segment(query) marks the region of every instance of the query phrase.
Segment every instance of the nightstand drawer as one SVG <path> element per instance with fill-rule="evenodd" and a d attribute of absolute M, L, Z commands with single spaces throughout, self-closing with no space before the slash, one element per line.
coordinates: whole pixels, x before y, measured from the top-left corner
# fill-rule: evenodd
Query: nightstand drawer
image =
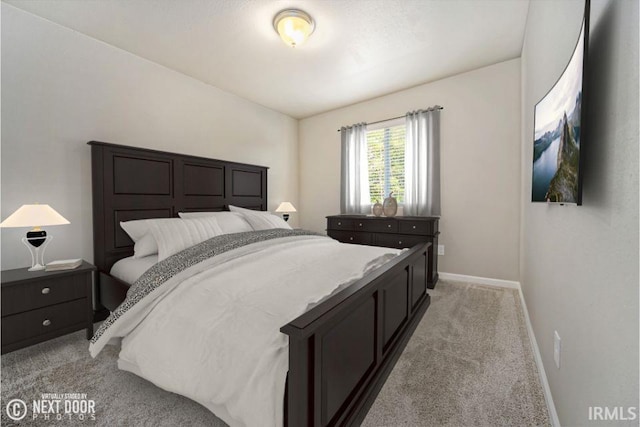
<path fill-rule="evenodd" d="M 91 280 L 90 271 L 83 274 L 78 274 L 70 276 L 58 277 L 53 277 L 26 283 L 19 283 L 9 286 L 2 287 L 2 300 L 1 304 L 2 316 L 5 316 L 77 299 L 87 297 L 87 280 Z"/>
<path fill-rule="evenodd" d="M 8 345 L 40 336 L 45 335 L 77 325 L 85 326 L 87 322 L 88 310 L 88 302 L 86 298 L 78 300 L 50 306 L 14 315 L 3 317 L 1 322 L 2 342 L 3 347 Z"/>

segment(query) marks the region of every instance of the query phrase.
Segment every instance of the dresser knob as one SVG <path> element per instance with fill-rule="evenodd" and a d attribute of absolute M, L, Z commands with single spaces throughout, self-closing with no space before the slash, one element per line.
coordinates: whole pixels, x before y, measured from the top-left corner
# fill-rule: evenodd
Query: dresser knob
<path fill-rule="evenodd" d="M 402 243 L 402 241 L 399 241 L 398 244 L 401 245 Z"/>
<path fill-rule="evenodd" d="M 353 237 L 350 237 L 350 241 L 353 241 Z"/>
<path fill-rule="evenodd" d="M 362 227 L 362 223 L 359 223 L 359 226 Z"/>
<path fill-rule="evenodd" d="M 45 295 L 50 293 L 50 288 L 46 287 L 42 289 L 41 292 L 42 294 L 46 294 Z"/>
<path fill-rule="evenodd" d="M 391 228 L 391 224 L 388 224 L 388 228 Z"/>
<path fill-rule="evenodd" d="M 416 229 L 416 226 L 415 225 L 411 228 Z"/>
<path fill-rule="evenodd" d="M 340 222 L 338 222 L 339 227 L 341 225 L 343 224 Z"/>
<path fill-rule="evenodd" d="M 49 319 L 45 319 L 42 323 L 43 326 L 49 326 L 51 325 L 51 321 Z"/>

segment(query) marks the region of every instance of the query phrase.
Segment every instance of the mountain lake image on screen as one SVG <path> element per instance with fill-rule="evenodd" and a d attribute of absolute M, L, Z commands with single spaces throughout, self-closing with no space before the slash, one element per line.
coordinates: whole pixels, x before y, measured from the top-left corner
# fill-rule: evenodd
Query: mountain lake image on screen
<path fill-rule="evenodd" d="M 569 63 L 561 76 L 553 87 L 535 107 L 534 118 L 534 131 L 532 187 L 532 202 L 543 202 L 581 204 L 581 183 L 580 168 L 582 99 L 585 44 L 585 27 L 588 23 L 588 19 L 584 19 L 579 39 Z"/>

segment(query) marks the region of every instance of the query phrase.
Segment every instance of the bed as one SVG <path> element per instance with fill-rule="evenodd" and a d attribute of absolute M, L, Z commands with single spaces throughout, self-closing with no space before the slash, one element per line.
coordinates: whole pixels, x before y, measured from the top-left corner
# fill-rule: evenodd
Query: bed
<path fill-rule="evenodd" d="M 286 372 L 281 420 L 285 426 L 305 426 L 359 425 L 431 301 L 427 291 L 427 268 L 433 255 L 430 243 L 424 243 L 404 251 L 380 267 L 371 270 L 338 292 L 332 292 L 278 328 L 288 340 L 285 357 Z M 92 141 L 93 220 L 94 224 L 94 262 L 99 270 L 96 288 L 96 305 L 107 311 L 115 311 L 124 300 L 131 284 L 110 274 L 114 263 L 133 256 L 133 243 L 119 226 L 120 221 L 150 218 L 171 218 L 182 212 L 226 211 L 230 205 L 261 211 L 267 210 L 267 167 L 257 166 Z M 309 245 L 309 251 L 325 250 L 330 254 L 340 244 L 324 237 L 289 235 L 286 239 L 300 239 L 300 246 Z M 278 259 L 284 263 L 293 252 Z M 238 334 L 238 341 L 248 340 L 244 335 Z M 215 414 L 218 408 L 208 406 Z M 279 245 L 283 238 L 273 240 Z M 174 299 L 177 306 L 182 300 Z M 226 276 L 215 274 L 218 279 Z"/>

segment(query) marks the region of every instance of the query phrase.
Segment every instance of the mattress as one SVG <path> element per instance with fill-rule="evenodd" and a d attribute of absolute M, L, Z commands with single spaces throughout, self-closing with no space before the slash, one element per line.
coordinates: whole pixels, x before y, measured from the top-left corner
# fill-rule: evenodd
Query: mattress
<path fill-rule="evenodd" d="M 132 284 L 145 272 L 151 267 L 158 262 L 158 254 L 154 254 L 146 257 L 140 258 L 129 257 L 121 259 L 114 264 L 110 272 L 112 276 L 126 283 Z"/>

